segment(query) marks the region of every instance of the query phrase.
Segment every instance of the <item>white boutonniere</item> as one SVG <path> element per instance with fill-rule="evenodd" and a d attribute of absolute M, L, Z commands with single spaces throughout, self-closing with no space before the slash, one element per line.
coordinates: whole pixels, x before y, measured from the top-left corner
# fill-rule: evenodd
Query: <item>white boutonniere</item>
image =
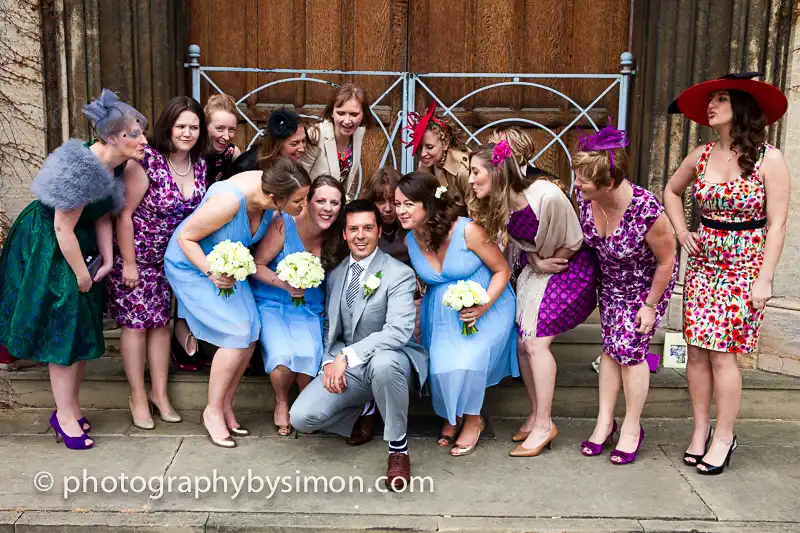
<path fill-rule="evenodd" d="M 447 193 L 448 190 L 446 186 L 438 186 L 435 192 L 435 198 L 440 200 L 442 196 Z"/>
<path fill-rule="evenodd" d="M 369 275 L 363 284 L 364 291 L 364 295 L 367 299 L 374 294 L 380 285 L 382 276 L 382 272 L 380 270 L 378 273 L 373 275 Z"/>

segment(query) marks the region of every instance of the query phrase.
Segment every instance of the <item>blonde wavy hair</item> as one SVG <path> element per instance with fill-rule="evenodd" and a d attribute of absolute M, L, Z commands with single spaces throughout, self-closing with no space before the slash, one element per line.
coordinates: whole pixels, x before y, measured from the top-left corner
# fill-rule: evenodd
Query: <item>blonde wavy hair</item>
<path fill-rule="evenodd" d="M 565 194 L 569 196 L 569 188 L 564 181 L 557 177 L 544 171 L 533 179 L 527 177 L 522 169 L 531 164 L 530 161 L 536 154 L 536 147 L 532 137 L 529 133 L 516 126 L 501 128 L 494 129 L 489 138 L 490 143 L 497 143 L 504 139 L 509 143 L 516 161 L 517 167 L 514 172 L 516 179 L 511 180 L 512 188 L 518 193 L 535 181 L 539 179 L 544 179 L 558 186 Z M 517 190 L 516 186 L 522 186 L 522 189 Z"/>
<path fill-rule="evenodd" d="M 512 188 L 511 183 L 512 175 L 520 176 L 519 166 L 516 162 L 515 157 L 508 157 L 499 165 L 495 165 L 492 161 L 492 154 L 496 144 L 491 142 L 481 147 L 470 155 L 470 169 L 476 160 L 487 170 L 491 180 L 490 193 L 486 198 L 479 198 L 472 192 L 467 203 L 468 210 L 470 217 L 487 231 L 490 242 L 500 243 L 504 246 L 508 243 L 507 224 L 510 214 L 510 195 Z"/>

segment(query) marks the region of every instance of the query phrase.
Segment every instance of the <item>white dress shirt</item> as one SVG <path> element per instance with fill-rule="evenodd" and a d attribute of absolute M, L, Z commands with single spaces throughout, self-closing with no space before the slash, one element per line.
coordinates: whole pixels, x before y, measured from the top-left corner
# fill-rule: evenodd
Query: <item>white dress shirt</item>
<path fill-rule="evenodd" d="M 360 261 L 356 261 L 351 254 L 349 258 L 347 273 L 343 289 L 345 295 L 350 284 L 352 273 L 352 265 L 357 262 L 362 268 L 359 281 L 362 285 L 367 275 L 367 271 L 372 261 L 377 253 L 378 247 L 368 256 Z M 358 356 L 355 351 L 348 347 L 343 347 L 342 352 L 346 358 L 348 367 L 353 368 L 364 363 Z M 323 367 L 327 364 L 333 361 L 328 361 Z"/>

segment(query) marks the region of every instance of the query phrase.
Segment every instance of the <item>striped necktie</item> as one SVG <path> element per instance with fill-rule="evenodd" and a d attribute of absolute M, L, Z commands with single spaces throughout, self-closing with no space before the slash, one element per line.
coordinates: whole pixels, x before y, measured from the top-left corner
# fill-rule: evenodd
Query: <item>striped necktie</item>
<path fill-rule="evenodd" d="M 351 276 L 347 291 L 346 298 L 348 307 L 352 308 L 355 297 L 359 289 L 360 283 L 360 276 L 364 268 L 357 263 L 353 263 L 351 266 Z"/>

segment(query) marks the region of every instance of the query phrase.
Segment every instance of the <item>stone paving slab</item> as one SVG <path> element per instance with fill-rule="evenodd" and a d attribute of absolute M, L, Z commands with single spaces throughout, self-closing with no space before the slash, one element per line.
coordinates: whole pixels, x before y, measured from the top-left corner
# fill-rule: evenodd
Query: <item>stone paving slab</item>
<path fill-rule="evenodd" d="M 197 500 L 190 495 L 172 494 L 154 502 L 154 510 L 167 510 L 265 512 L 306 512 L 311 509 L 324 513 L 490 516 L 518 516 L 625 517 L 656 517 L 715 518 L 713 514 L 693 492 L 669 459 L 657 446 L 645 448 L 638 463 L 622 468 L 611 464 L 607 457 L 585 460 L 574 446 L 559 446 L 537 459 L 510 458 L 506 442 L 483 442 L 472 456 L 454 459 L 432 439 L 413 439 L 411 443 L 412 475 L 429 476 L 425 491 L 385 494 L 379 478 L 385 474 L 386 444 L 378 440 L 356 449 L 346 446 L 341 439 L 308 437 L 301 440 L 279 439 L 239 439 L 240 446 L 232 450 L 218 450 L 205 438 L 185 438 L 167 473 L 171 476 L 212 476 L 214 467 L 220 476 L 265 476 L 289 479 L 287 487 L 281 479 L 271 496 L 267 486 L 254 485 L 255 491 L 248 493 L 246 488 L 234 499 L 232 487 L 226 492 L 201 494 Z M 342 477 L 342 485 L 356 475 L 363 480 L 363 491 L 334 493 L 334 485 L 323 497 L 321 484 L 315 493 L 312 484 L 303 492 L 306 476 Z M 658 499 L 642 496 L 665 491 L 666 497 Z"/>
<path fill-rule="evenodd" d="M 0 531 L 231 531 L 330 532 L 369 531 L 604 532 L 766 532 L 800 531 L 800 422 L 742 421 L 737 426 L 740 446 L 722 477 L 702 477 L 680 461 L 692 425 L 690 420 L 645 419 L 646 439 L 635 464 L 615 467 L 607 457 L 583 458 L 577 444 L 591 433 L 593 419 L 556 419 L 561 434 L 553 448 L 535 459 L 509 458 L 510 437 L 523 420 L 493 417 L 494 438 L 484 439 L 471 457 L 453 458 L 431 438 L 411 438 L 412 475 L 429 476 L 427 490 L 388 495 L 378 479 L 385 474 L 386 445 L 379 439 L 357 449 L 346 446 L 341 438 L 304 435 L 299 439 L 275 437 L 266 430 L 270 419 L 262 424 L 266 438 L 252 437 L 238 439 L 239 447 L 230 451 L 214 447 L 206 437 L 195 436 L 200 421 L 189 411 L 183 424 L 157 423 L 162 432 L 118 433 L 130 418 L 128 412 L 86 412 L 96 427 L 97 448 L 87 451 L 71 451 L 55 443 L 52 435 L 38 435 L 50 412 L 44 409 L 15 411 L 15 418 L 0 410 L 0 434 L 20 428 L 31 432 L 23 435 L 0 435 Z M 173 476 L 173 491 L 152 498 L 142 481 L 141 492 L 92 493 L 63 496 L 63 476 L 81 476 L 84 469 L 102 485 L 103 477 L 124 474 L 131 477 Z M 268 483 L 260 491 L 243 486 L 237 498 L 231 480 L 227 491 L 183 490 L 180 480 L 212 475 L 224 476 L 267 476 L 274 485 L 278 476 L 288 476 L 288 482 L 279 479 L 271 497 Z M 53 474 L 55 488 L 40 493 L 33 486 L 34 475 L 42 470 Z M 348 492 L 346 485 L 351 476 L 361 476 L 364 491 Z M 304 476 L 326 476 L 332 485 L 325 494 L 322 480 L 310 480 L 303 491 Z M 259 419 L 241 418 L 255 427 Z M 171 520 L 186 512 L 187 520 Z"/>
<path fill-rule="evenodd" d="M 23 514 L 16 523 L 15 533 L 81 533 L 88 530 L 105 531 L 112 530 L 116 533 L 126 532 L 147 533 L 161 533 L 165 531 L 179 531 L 189 533 L 205 533 L 209 513 L 198 513 L 178 512 L 170 513 L 68 512 L 34 512 L 30 511 Z"/>
<path fill-rule="evenodd" d="M 794 533 L 800 531 L 800 524 L 785 522 L 778 523 L 772 522 L 717 522 L 695 521 L 663 521 L 641 520 L 641 524 L 645 533 Z"/>
<path fill-rule="evenodd" d="M 128 437 L 104 437 L 94 449 L 77 451 L 68 449 L 62 444 L 57 444 L 52 436 L 1 436 L 0 442 L 0 510 L 68 510 L 83 509 L 116 511 L 125 510 L 148 510 L 152 504 L 148 492 L 123 492 L 119 489 L 103 492 L 102 479 L 106 476 L 114 476 L 118 479 L 123 472 L 128 478 L 138 475 L 147 478 L 165 473 L 181 443 L 179 438 L 136 439 Z M 73 494 L 67 499 L 63 498 L 64 478 L 68 479 L 69 486 L 82 484 L 84 468 L 87 475 L 87 493 L 80 492 Z M 40 487 L 47 490 L 36 490 L 34 483 L 39 472 L 45 472 L 39 479 Z M 98 491 L 93 493 L 94 483 L 90 476 L 97 478 Z M 109 490 L 115 488 L 109 481 L 106 486 Z"/>
<path fill-rule="evenodd" d="M 338 515 L 273 513 L 269 514 L 245 514 L 211 513 L 205 531 L 212 533 L 296 533 L 304 531 L 312 531 L 316 533 L 380 533 L 415 532 L 436 532 L 438 524 L 437 517 L 368 515 L 364 516 L 343 514 Z"/>
<path fill-rule="evenodd" d="M 455 517 L 445 517 L 439 519 L 438 532 L 525 533 L 577 533 L 592 532 L 615 533 L 642 533 L 643 529 L 637 520 L 623 519 L 562 519 L 558 518 L 550 519 L 493 518 L 473 517 L 469 518 Z"/>
<path fill-rule="evenodd" d="M 800 457 L 794 447 L 751 447 L 746 445 L 746 441 L 742 440 L 732 457 L 730 465 L 721 476 L 701 476 L 688 467 L 684 475 L 693 489 L 714 512 L 720 521 L 800 521 Z M 683 450 L 675 446 L 661 446 L 666 454 L 677 464 L 681 464 Z"/>
<path fill-rule="evenodd" d="M 16 511 L 0 511 L 0 533 L 14 533 L 14 525 L 19 518 L 22 514 L 22 512 Z"/>

